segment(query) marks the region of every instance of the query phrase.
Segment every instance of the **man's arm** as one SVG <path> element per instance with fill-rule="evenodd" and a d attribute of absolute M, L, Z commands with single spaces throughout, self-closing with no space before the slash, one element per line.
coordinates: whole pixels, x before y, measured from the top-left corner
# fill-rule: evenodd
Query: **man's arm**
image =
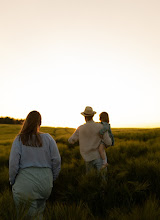
<path fill-rule="evenodd" d="M 77 129 L 68 140 L 69 143 L 72 144 L 76 143 L 79 139 L 79 128 L 77 128 Z"/>
<path fill-rule="evenodd" d="M 111 146 L 112 145 L 112 141 L 110 137 L 109 136 L 108 132 L 105 132 L 103 136 L 103 140 L 106 146 Z"/>

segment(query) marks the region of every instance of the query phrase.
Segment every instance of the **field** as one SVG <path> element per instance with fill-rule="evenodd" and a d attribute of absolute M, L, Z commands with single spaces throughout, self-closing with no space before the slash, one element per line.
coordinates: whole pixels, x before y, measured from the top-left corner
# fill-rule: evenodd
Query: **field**
<path fill-rule="evenodd" d="M 54 185 L 52 193 L 48 201 L 44 216 L 45 220 L 102 220 L 160 220 L 160 129 L 112 129 L 115 139 L 115 146 L 106 149 L 109 164 L 107 173 L 102 172 L 98 174 L 94 172 L 87 175 L 85 173 L 85 164 L 79 153 L 79 148 L 78 143 L 72 146 L 66 142 L 75 129 L 69 128 L 63 128 L 41 127 L 42 132 L 50 133 L 56 141 L 59 149 L 62 160 L 62 166 L 60 174 Z M 16 214 L 11 191 L 8 180 L 8 160 L 11 147 L 13 141 L 20 129 L 20 125 L 0 125 L 0 220 L 14 220 Z"/>

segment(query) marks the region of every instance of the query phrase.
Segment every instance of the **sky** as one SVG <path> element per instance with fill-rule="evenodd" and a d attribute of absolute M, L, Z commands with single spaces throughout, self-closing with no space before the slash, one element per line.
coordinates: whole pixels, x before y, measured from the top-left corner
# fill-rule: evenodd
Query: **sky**
<path fill-rule="evenodd" d="M 42 116 L 42 126 L 63 127 L 69 127 L 76 128 L 85 122 L 83 116 L 79 113 L 83 112 L 86 106 L 91 106 L 97 113 L 94 117 L 95 121 L 99 122 L 99 115 L 103 110 L 109 113 L 111 128 L 132 127 L 160 127 L 160 27 L 160 0 L 60 0 L 0 0 L 0 117 L 8 116 L 18 119 L 25 118 L 30 111 L 35 110 L 39 111 Z"/>

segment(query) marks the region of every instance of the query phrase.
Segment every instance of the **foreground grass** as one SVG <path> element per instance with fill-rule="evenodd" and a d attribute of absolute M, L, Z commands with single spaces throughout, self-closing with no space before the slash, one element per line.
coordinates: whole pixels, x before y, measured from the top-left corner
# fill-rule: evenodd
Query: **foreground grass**
<path fill-rule="evenodd" d="M 160 129 L 113 129 L 113 133 L 115 137 L 115 146 L 111 147 L 106 150 L 109 163 L 108 172 L 98 174 L 94 172 L 87 175 L 85 173 L 85 165 L 79 153 L 79 148 L 78 143 L 73 146 L 69 145 L 67 141 L 70 135 L 73 133 L 74 129 L 68 128 L 60 128 L 42 127 L 40 131 L 50 133 L 56 141 L 62 158 L 62 168 L 59 177 L 56 181 L 51 195 L 47 203 L 47 207 L 45 211 L 44 219 L 50 220 L 51 219 L 71 219 L 76 220 L 80 219 L 113 220 L 152 220 L 158 220 L 160 215 L 160 139 Z M 15 209 L 12 198 L 11 189 L 8 183 L 8 160 L 11 146 L 14 139 L 20 129 L 20 125 L 0 125 L 0 201 L 0 220 L 15 219 Z"/>

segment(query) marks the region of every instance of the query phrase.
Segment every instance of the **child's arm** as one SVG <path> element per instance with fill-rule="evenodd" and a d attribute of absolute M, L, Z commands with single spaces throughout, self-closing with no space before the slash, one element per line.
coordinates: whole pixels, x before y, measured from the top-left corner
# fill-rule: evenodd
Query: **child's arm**
<path fill-rule="evenodd" d="M 104 156 L 104 145 L 102 144 L 100 144 L 98 148 L 99 152 L 100 155 L 103 160 L 105 159 Z"/>
<path fill-rule="evenodd" d="M 103 162 L 102 168 L 104 168 L 108 165 L 107 160 L 107 158 L 106 153 L 104 147 L 105 149 L 105 145 L 102 143 L 101 143 L 98 148 L 99 152 L 100 155 Z"/>

